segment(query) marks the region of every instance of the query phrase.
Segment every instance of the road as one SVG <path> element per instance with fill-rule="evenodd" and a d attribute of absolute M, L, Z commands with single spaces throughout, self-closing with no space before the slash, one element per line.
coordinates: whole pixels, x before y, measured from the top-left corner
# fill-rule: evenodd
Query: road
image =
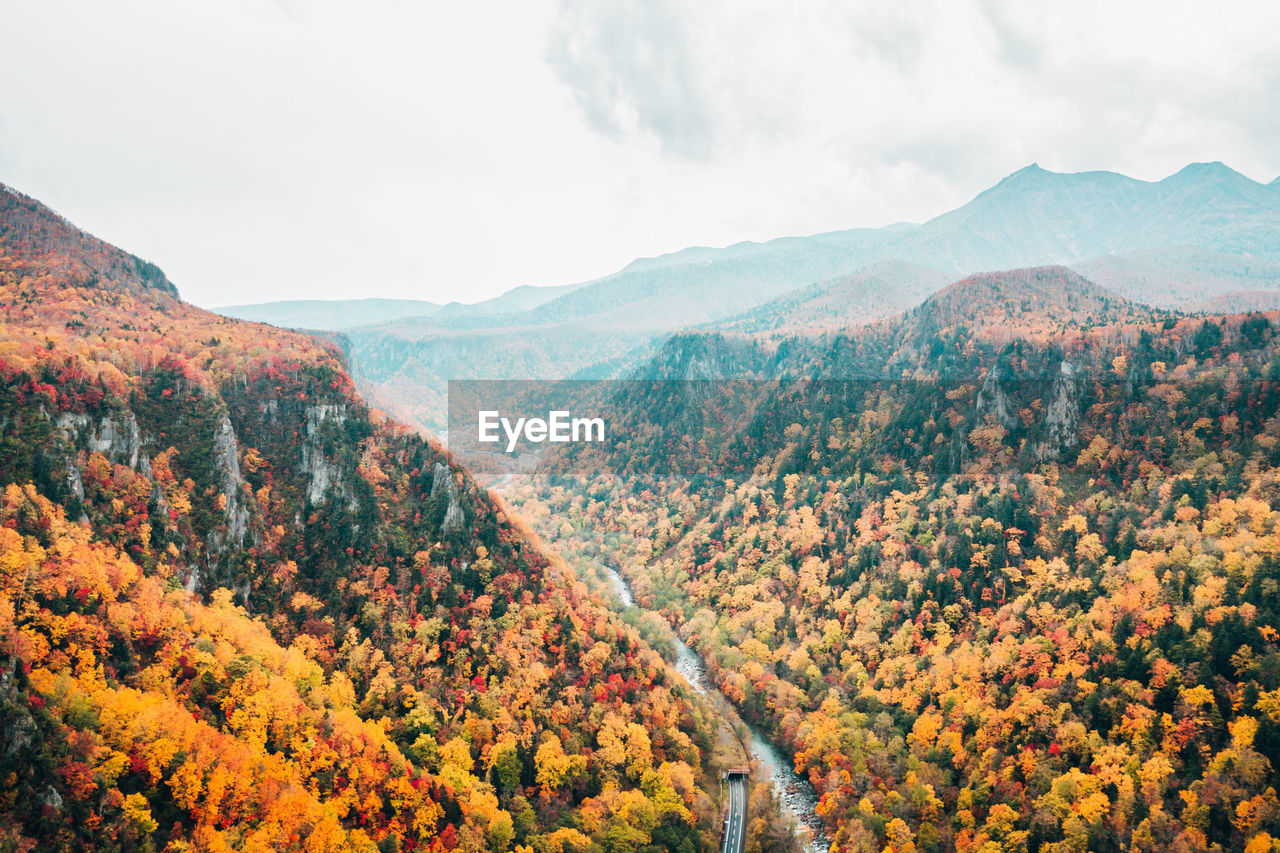
<path fill-rule="evenodd" d="M 720 853 L 743 853 L 745 846 L 745 840 L 747 819 L 748 777 L 744 774 L 731 774 L 728 779 L 729 803 Z"/>

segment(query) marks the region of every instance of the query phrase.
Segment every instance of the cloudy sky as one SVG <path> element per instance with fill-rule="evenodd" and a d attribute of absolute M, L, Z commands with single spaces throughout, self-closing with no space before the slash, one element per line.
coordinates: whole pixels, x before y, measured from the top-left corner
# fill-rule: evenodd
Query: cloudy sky
<path fill-rule="evenodd" d="M 475 302 L 516 285 L 568 283 L 606 275 L 636 257 L 701 245 L 925 219 L 962 203 L 1009 172 L 1033 162 L 1060 171 L 1107 169 L 1156 180 L 1192 161 L 1220 160 L 1263 182 L 1280 175 L 1280 2 L 1026 2 L 1018 0 L 782 0 L 469 0 L 462 2 L 282 0 L 112 0 L 0 0 L 0 180 L 42 200 L 86 229 L 160 264 L 190 301 L 209 306 L 274 299 L 388 296 Z"/>

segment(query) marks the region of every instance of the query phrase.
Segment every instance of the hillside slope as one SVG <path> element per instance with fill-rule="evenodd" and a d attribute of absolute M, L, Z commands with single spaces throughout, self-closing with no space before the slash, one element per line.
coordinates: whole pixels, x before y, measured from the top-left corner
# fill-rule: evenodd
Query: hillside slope
<path fill-rule="evenodd" d="M 1071 328 L 1149 320 L 1165 313 L 1125 299 L 1065 267 L 1051 266 L 977 274 L 951 284 L 932 295 L 919 307 L 908 312 L 901 321 L 885 323 L 900 340 L 908 340 L 941 330 L 963 328 L 989 338 L 1015 335 L 1027 338 Z"/>
<path fill-rule="evenodd" d="M 1194 313 L 1223 314 L 1259 312 L 1268 312 L 1280 310 L 1280 290 L 1244 290 L 1240 291 L 1227 291 L 1216 296 L 1195 301 L 1187 304 L 1184 310 Z"/>
<path fill-rule="evenodd" d="M 1280 261 L 1247 255 L 1233 255 L 1193 248 L 1168 246 L 1159 248 L 1087 260 L 1070 265 L 1081 275 L 1130 299 L 1161 307 L 1179 309 L 1209 300 L 1225 300 L 1235 292 L 1265 290 L 1280 293 Z M 1242 307 L 1232 309 L 1230 301 L 1223 301 L 1223 313 L 1248 309 Z"/>
<path fill-rule="evenodd" d="M 76 230 L 40 204 L 5 188 L 0 200 L 0 628 L 0 833 L 13 849 L 93 849 L 531 850 L 580 849 L 622 836 L 638 849 L 704 850 L 714 839 L 713 771 L 702 762 L 712 725 L 641 637 L 592 596 L 438 448 L 375 414 L 359 399 L 335 351 L 306 336 L 218 316 L 187 305 L 156 268 Z"/>
<path fill-rule="evenodd" d="M 835 331 L 879 320 L 915 306 L 952 279 L 948 274 L 899 261 L 884 261 L 849 275 L 787 293 L 738 316 L 713 323 L 714 328 L 728 332 L 787 334 L 793 335 Z"/>

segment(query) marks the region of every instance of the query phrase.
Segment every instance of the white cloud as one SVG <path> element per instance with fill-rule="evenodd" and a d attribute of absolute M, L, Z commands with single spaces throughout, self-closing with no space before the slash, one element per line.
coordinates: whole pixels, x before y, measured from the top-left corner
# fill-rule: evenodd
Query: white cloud
<path fill-rule="evenodd" d="M 521 3 L 420 4 L 399 0 L 344 5 L 333 0 L 236 0 L 215 10 L 163 0 L 0 2 L 0 73 L 9 82 L 0 109 L 0 179 L 46 201 L 79 224 L 161 264 L 188 297 L 202 304 L 311 296 L 394 295 L 471 301 L 522 283 L 559 283 L 607 273 L 637 256 L 683 247 L 926 218 L 957 204 L 1029 161 L 1060 170 L 1111 169 L 1156 179 L 1193 160 L 1220 159 L 1264 182 L 1280 174 L 1280 48 L 1280 4 L 1220 2 L 1209 15 L 1202 6 L 1142 0 L 1043 5 L 991 0 L 765 2 L 761 0 L 527 0 Z"/>

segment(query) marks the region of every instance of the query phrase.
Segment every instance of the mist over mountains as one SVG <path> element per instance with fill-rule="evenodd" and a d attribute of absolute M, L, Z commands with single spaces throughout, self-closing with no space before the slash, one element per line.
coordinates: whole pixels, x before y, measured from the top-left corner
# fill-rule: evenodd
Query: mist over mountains
<path fill-rule="evenodd" d="M 637 365 L 673 330 L 698 326 L 736 333 L 807 334 L 867 323 L 909 309 L 946 283 L 977 272 L 1062 264 L 1124 298 L 1162 308 L 1227 311 L 1268 304 L 1265 293 L 1280 287 L 1280 183 L 1261 184 L 1217 162 L 1191 164 L 1161 181 L 1148 182 L 1111 172 L 1055 173 L 1033 164 L 1012 174 L 961 207 L 918 225 L 900 224 L 737 244 L 723 248 L 693 247 L 636 262 L 599 280 L 557 288 L 522 287 L 478 305 L 423 306 L 365 322 L 367 301 L 334 303 L 329 325 L 314 305 L 239 306 L 224 312 L 294 327 L 341 329 L 347 337 L 354 370 L 365 387 L 400 416 L 432 429 L 442 425 L 444 383 L 451 378 L 607 378 Z"/>

